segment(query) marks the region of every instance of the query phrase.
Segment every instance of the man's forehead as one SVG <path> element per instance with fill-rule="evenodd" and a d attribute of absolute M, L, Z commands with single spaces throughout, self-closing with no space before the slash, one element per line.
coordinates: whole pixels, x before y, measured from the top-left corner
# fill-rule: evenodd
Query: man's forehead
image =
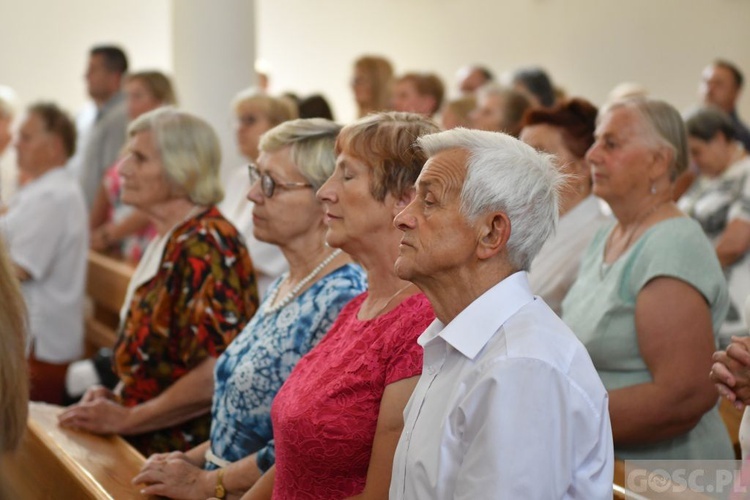
<path fill-rule="evenodd" d="M 733 76 L 728 68 L 720 65 L 709 65 L 704 71 L 703 76 L 705 80 L 714 79 L 714 80 L 721 79 L 733 79 Z"/>
<path fill-rule="evenodd" d="M 430 157 L 426 163 L 419 177 L 418 181 L 422 183 L 428 183 L 437 182 L 444 184 L 450 181 L 460 181 L 459 185 L 462 183 L 466 173 L 467 164 L 470 154 L 468 150 L 461 148 L 454 148 L 441 151 Z"/>

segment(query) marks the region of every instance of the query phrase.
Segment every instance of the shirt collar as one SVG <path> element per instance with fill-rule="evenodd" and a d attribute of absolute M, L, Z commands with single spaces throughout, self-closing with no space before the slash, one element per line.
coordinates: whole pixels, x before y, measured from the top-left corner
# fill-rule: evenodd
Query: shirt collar
<path fill-rule="evenodd" d="M 519 271 L 506 278 L 488 290 L 462 311 L 447 326 L 436 319 L 419 338 L 419 344 L 425 346 L 439 337 L 469 359 L 474 359 L 500 327 L 523 306 L 534 299 L 528 282 L 527 273 L 523 271 Z"/>

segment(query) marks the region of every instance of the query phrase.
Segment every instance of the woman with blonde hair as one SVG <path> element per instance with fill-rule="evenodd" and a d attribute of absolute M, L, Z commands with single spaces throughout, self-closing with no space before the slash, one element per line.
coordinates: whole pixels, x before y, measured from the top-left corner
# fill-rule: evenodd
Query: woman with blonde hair
<path fill-rule="evenodd" d="M 716 334 L 728 310 L 727 286 L 715 253 L 699 224 L 680 211 L 672 201 L 673 182 L 688 164 L 686 129 L 679 113 L 665 101 L 634 99 L 612 103 L 599 119 L 595 134 L 596 140 L 586 155 L 593 177 L 593 194 L 610 204 L 615 220 L 597 232 L 583 257 L 579 277 L 562 303 L 562 318 L 585 345 L 609 394 L 609 404 L 616 458 L 625 459 L 732 459 L 732 445 L 716 406 L 718 394 L 706 375 L 711 367 Z"/>
<path fill-rule="evenodd" d="M 256 239 L 254 235 L 252 218 L 253 202 L 246 197 L 251 185 L 247 175 L 247 163 L 234 167 L 226 176 L 224 184 L 225 197 L 218 207 L 224 215 L 243 235 L 254 264 L 259 294 L 263 296 L 273 280 L 287 270 L 288 266 L 278 247 Z M 297 118 L 298 112 L 295 105 L 291 100 L 272 96 L 252 87 L 238 93 L 231 104 L 235 117 L 235 135 L 240 154 L 252 164 L 258 160 L 260 138 L 265 132 L 282 123 Z"/>
<path fill-rule="evenodd" d="M 385 57 L 368 55 L 359 58 L 355 61 L 351 86 L 357 106 L 357 117 L 361 118 L 370 113 L 389 110 L 391 106 L 391 94 L 394 76 L 392 64 Z"/>
<path fill-rule="evenodd" d="M 443 130 L 448 130 L 459 127 L 471 128 L 471 113 L 476 107 L 476 98 L 472 95 L 448 101 L 443 107 L 441 113 L 441 125 Z"/>

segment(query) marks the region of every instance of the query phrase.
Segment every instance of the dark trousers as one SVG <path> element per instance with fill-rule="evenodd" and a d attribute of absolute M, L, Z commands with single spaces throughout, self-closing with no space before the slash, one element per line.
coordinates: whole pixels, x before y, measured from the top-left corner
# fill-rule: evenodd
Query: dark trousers
<path fill-rule="evenodd" d="M 69 363 L 57 364 L 38 360 L 33 352 L 29 355 L 28 362 L 30 381 L 30 401 L 37 401 L 46 402 L 51 404 L 62 405 L 65 393 L 65 384 L 66 374 Z"/>

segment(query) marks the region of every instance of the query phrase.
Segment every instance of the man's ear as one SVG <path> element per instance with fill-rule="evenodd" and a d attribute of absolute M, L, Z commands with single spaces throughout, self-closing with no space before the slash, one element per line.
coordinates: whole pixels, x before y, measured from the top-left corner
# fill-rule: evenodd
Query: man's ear
<path fill-rule="evenodd" d="M 488 259 L 504 251 L 505 251 L 511 232 L 511 224 L 507 215 L 503 212 L 492 212 L 480 217 L 478 226 L 480 231 L 477 247 L 477 257 L 481 260 Z"/>
<path fill-rule="evenodd" d="M 416 189 L 412 186 L 405 190 L 403 194 L 398 198 L 396 200 L 394 206 L 394 211 L 393 215 L 394 217 L 408 206 L 414 198 L 416 194 Z"/>

